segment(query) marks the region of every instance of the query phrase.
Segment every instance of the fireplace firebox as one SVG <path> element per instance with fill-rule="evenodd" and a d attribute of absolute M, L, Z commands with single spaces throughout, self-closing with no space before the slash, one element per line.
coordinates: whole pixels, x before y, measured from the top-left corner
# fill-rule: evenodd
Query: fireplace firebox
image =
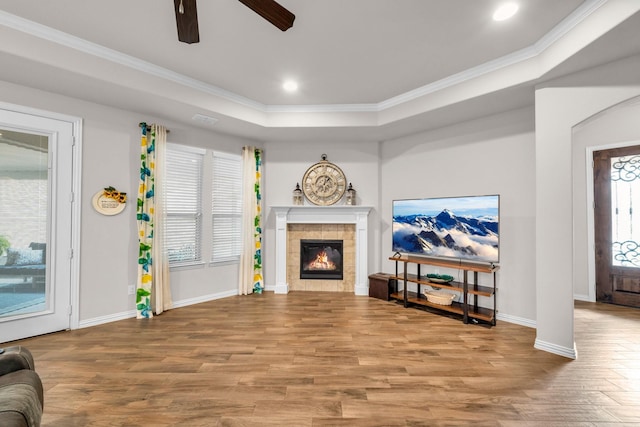
<path fill-rule="evenodd" d="M 318 240 L 300 239 L 300 279 L 318 279 L 343 280 L 343 240 Z"/>

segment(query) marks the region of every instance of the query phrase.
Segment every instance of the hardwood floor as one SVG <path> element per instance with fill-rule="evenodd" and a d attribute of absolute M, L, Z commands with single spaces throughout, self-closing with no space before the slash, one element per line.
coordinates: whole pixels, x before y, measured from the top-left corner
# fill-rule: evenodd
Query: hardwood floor
<path fill-rule="evenodd" d="M 607 426 L 640 425 L 640 310 L 601 304 L 577 303 L 575 316 L 578 359 L 574 361 L 534 349 L 535 330 L 499 321 L 495 328 L 463 324 L 457 320 L 371 298 L 344 293 L 294 292 L 287 295 L 266 294 L 222 299 L 165 312 L 149 321 L 131 319 L 94 327 L 42 336 L 16 342 L 31 349 L 45 387 L 44 426 L 458 426 Z"/>

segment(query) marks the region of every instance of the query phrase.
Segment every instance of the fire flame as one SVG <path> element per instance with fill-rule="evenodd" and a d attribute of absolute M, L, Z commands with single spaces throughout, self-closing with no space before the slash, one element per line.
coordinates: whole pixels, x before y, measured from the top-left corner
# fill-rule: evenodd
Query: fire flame
<path fill-rule="evenodd" d="M 315 260 L 311 261 L 308 266 L 309 269 L 320 270 L 334 270 L 337 268 L 333 262 L 329 261 L 327 253 L 323 250 L 317 255 Z"/>

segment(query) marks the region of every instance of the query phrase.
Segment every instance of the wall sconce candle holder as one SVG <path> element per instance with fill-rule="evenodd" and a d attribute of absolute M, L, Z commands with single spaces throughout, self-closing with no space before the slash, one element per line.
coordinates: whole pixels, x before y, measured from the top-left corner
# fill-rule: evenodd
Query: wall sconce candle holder
<path fill-rule="evenodd" d="M 293 191 L 293 205 L 303 205 L 303 194 L 301 189 L 298 182 L 297 182 L 296 187 Z"/>
<path fill-rule="evenodd" d="M 353 187 L 351 183 L 350 182 L 348 188 L 346 191 L 346 205 L 348 205 L 352 206 L 356 205 L 356 191 Z"/>

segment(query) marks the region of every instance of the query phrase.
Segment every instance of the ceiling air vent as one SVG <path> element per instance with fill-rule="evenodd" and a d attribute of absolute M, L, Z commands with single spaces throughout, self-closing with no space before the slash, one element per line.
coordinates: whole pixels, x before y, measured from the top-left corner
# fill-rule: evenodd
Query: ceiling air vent
<path fill-rule="evenodd" d="M 213 125 L 219 120 L 216 118 L 200 114 L 195 114 L 192 118 L 193 120 L 198 121 L 209 124 L 209 125 Z"/>

